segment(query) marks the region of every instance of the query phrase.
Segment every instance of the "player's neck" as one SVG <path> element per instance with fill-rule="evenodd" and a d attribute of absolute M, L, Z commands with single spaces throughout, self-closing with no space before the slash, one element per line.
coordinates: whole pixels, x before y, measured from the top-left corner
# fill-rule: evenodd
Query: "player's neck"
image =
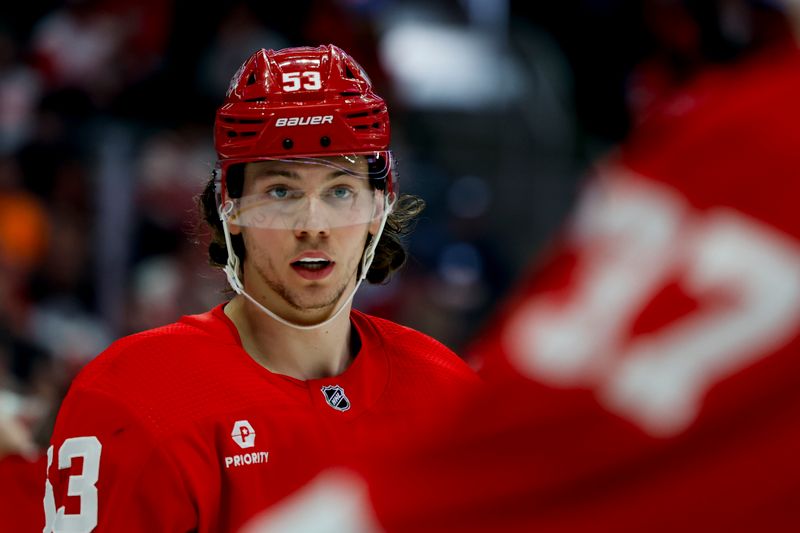
<path fill-rule="evenodd" d="M 286 375 L 303 380 L 314 379 L 339 375 L 348 367 L 352 359 L 351 340 L 351 328 L 348 309 L 344 310 L 339 316 L 330 323 L 317 329 L 301 330 L 282 324 L 267 315 L 241 295 L 235 297 L 225 308 L 224 312 L 232 320 L 238 331 L 244 350 L 257 362 L 271 372 Z"/>

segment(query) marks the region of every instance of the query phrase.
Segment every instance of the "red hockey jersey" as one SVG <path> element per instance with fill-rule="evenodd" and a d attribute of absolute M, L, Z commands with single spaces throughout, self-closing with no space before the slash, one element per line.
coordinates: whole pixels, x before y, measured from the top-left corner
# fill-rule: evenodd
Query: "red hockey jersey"
<path fill-rule="evenodd" d="M 800 53 L 795 49 L 708 74 L 664 106 L 600 172 L 586 193 L 574 219 L 540 266 L 532 272 L 473 351 L 485 361 L 482 371 L 488 390 L 475 395 L 457 418 L 411 453 L 399 453 L 391 463 L 376 461 L 358 467 L 363 479 L 339 473 L 321 479 L 246 531 L 306 531 L 321 506 L 336 500 L 353 511 L 341 522 L 357 531 L 626 531 L 797 531 L 800 527 L 800 167 Z"/>
<path fill-rule="evenodd" d="M 3 488 L 3 496 L 0 500 L 0 531 L 7 531 L 17 533 L 41 533 L 43 522 L 31 519 L 42 515 L 42 486 L 45 478 L 46 458 L 42 455 L 33 460 L 15 454 L 0 458 L 0 484 Z"/>
<path fill-rule="evenodd" d="M 59 414 L 48 455 L 48 482 L 45 495 L 46 531 L 180 532 L 234 531 L 255 512 L 306 482 L 323 465 L 402 439 L 434 422 L 434 412 L 443 411 L 477 383 L 477 378 L 461 360 L 437 342 L 413 330 L 353 311 L 350 318 L 361 340 L 361 349 L 348 370 L 336 377 L 304 381 L 268 372 L 243 351 L 236 328 L 219 306 L 206 314 L 186 317 L 174 324 L 121 339 L 88 365 L 75 380 Z"/>

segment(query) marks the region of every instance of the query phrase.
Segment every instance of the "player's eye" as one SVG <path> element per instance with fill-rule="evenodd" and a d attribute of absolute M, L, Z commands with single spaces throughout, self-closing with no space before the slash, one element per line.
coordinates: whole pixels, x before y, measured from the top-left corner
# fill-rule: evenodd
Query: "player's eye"
<path fill-rule="evenodd" d="M 344 200 L 352 198 L 355 193 L 350 187 L 341 185 L 342 186 L 335 186 L 329 190 L 329 196 L 335 199 L 340 200 Z"/>
<path fill-rule="evenodd" d="M 270 199 L 281 200 L 290 198 L 292 195 L 290 189 L 284 186 L 280 185 L 276 185 L 269 188 L 265 193 Z"/>

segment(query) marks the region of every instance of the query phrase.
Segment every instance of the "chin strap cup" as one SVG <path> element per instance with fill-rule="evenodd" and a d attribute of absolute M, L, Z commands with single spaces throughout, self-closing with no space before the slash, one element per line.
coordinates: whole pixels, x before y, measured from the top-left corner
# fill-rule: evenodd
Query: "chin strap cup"
<path fill-rule="evenodd" d="M 227 218 L 232 206 L 232 202 L 227 202 L 219 207 L 219 216 L 221 221 L 228 254 L 227 264 L 223 269 L 227 277 L 228 282 L 231 288 L 238 294 L 243 294 L 244 288 L 239 273 L 239 257 L 234 253 L 230 233 L 227 222 Z"/>
<path fill-rule="evenodd" d="M 238 267 L 234 264 L 239 261 L 234 261 L 233 265 L 230 263 L 226 265 L 223 269 L 226 275 L 228 282 L 230 286 L 237 294 L 241 294 L 244 292 L 244 288 L 241 282 L 237 273 Z"/>

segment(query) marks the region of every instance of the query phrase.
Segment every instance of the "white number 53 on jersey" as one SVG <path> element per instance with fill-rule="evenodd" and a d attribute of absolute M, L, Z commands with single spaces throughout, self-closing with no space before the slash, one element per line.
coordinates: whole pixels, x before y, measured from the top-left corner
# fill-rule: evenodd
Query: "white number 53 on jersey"
<path fill-rule="evenodd" d="M 81 533 L 89 533 L 96 527 L 98 519 L 98 496 L 96 484 L 98 479 L 102 445 L 95 436 L 83 436 L 66 439 L 58 450 L 58 470 L 70 469 L 75 458 L 82 458 L 83 462 L 82 473 L 69 477 L 66 496 L 79 498 L 80 510 L 77 514 L 67 514 L 63 505 L 56 509 L 53 487 L 48 477 L 45 487 L 44 507 L 46 522 L 43 533 L 56 533 L 60 532 Z M 50 446 L 47 452 L 48 460 L 48 473 L 53 461 L 54 447 Z"/>

